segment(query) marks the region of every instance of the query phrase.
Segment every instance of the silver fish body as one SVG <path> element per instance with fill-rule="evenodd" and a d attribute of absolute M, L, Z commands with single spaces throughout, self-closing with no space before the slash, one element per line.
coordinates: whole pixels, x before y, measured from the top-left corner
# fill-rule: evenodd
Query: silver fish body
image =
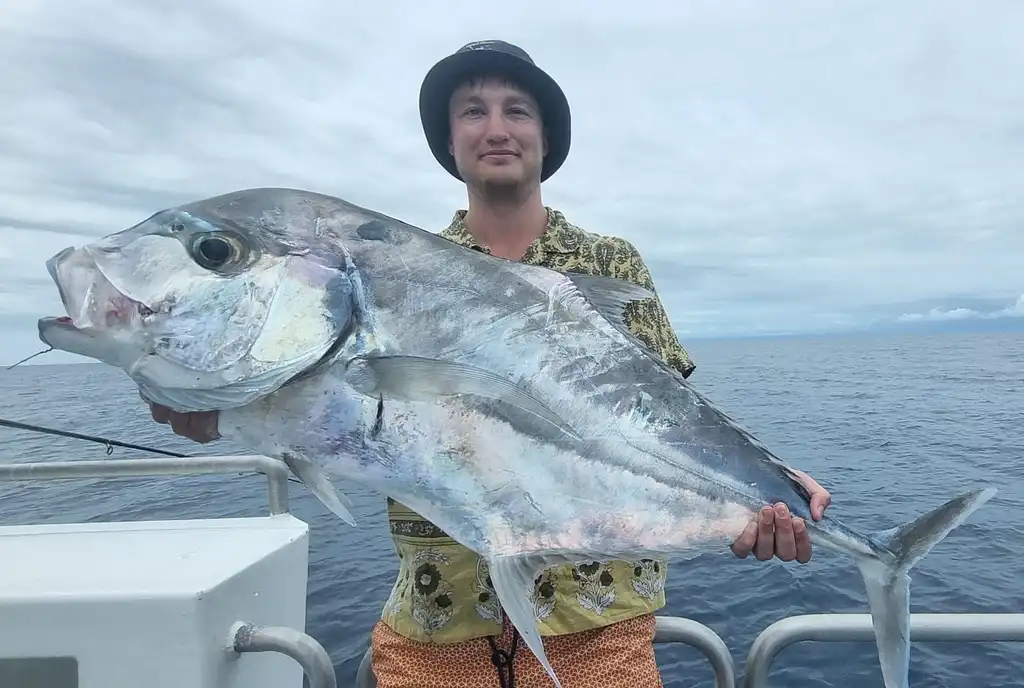
<path fill-rule="evenodd" d="M 909 569 L 995 492 L 991 487 L 966 493 L 899 529 L 863 536 L 831 517 L 812 521 L 806 495 L 791 469 L 628 333 L 621 316 L 627 302 L 652 296 L 638 285 L 598 276 L 569 274 L 495 258 L 337 198 L 291 189 L 251 189 L 171 208 L 91 246 L 60 252 L 48 263 L 71 319 L 42 318 L 39 335 L 46 343 L 123 368 L 147 398 L 182 411 L 218 409 L 221 432 L 260 453 L 280 457 L 334 513 L 354 524 L 335 483 L 357 482 L 413 508 L 485 559 L 501 605 L 558 686 L 536 626 L 532 595 L 536 574 L 553 564 L 626 558 L 682 558 L 727 546 L 762 506 L 782 501 L 806 521 L 815 544 L 851 555 L 863 574 L 874 621 L 882 673 L 886 688 L 906 687 L 909 661 Z"/>

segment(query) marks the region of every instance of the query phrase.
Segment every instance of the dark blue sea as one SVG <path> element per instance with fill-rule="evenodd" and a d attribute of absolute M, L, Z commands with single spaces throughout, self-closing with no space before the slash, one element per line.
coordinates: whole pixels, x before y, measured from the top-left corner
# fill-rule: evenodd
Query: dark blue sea
<path fill-rule="evenodd" d="M 1000 494 L 934 550 L 914 571 L 912 606 L 914 612 L 1024 612 L 1024 333 L 858 336 L 689 342 L 699 367 L 691 381 L 780 454 L 834 491 L 832 514 L 863 530 L 881 529 L 915 517 L 961 491 L 983 485 L 998 485 Z M 867 611 L 861 580 L 850 560 L 821 550 L 808 566 L 735 559 L 728 551 L 673 565 L 666 612 L 707 623 L 727 640 L 741 670 L 753 637 L 772 622 L 791 614 Z M 350 685 L 396 571 L 396 560 L 386 532 L 383 498 L 348 487 L 361 526 L 356 530 L 333 518 L 300 485 L 292 484 L 293 511 L 312 525 L 307 630 L 332 652 L 341 686 Z M 260 476 L 212 476 L 0 485 L 0 524 L 256 515 L 266 512 L 265 484 Z M 153 423 L 130 382 L 115 370 L 91 364 L 63 366 L 30 365 L 0 372 L 0 417 L 188 452 L 236 453 L 242 449 L 221 443 L 204 448 L 173 436 L 168 428 Z M 1024 685 L 1024 643 L 917 643 L 913 646 L 911 684 L 915 688 L 1007 688 Z M 781 652 L 771 673 L 772 685 L 805 688 L 866 688 L 882 685 L 873 643 L 801 643 Z M 0 428 L 0 461 L 39 461 L 105 458 L 103 446 Z M 668 686 L 711 686 L 711 670 L 695 649 L 676 647 L 657 650 L 664 678 Z M 112 457 L 149 456 L 118 449 Z"/>

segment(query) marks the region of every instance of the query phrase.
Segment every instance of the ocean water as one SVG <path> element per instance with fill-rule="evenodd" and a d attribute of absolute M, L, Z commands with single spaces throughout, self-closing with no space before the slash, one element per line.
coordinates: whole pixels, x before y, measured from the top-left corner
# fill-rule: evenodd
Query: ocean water
<path fill-rule="evenodd" d="M 863 530 L 881 529 L 911 519 L 962 491 L 982 485 L 997 485 L 1001 493 L 915 567 L 911 601 L 914 612 L 1024 612 L 1024 334 L 958 334 L 692 342 L 689 346 L 699 366 L 691 381 L 787 460 L 808 471 L 833 492 L 832 514 Z M 820 550 L 809 565 L 737 560 L 728 551 L 672 565 L 666 613 L 692 618 L 710 626 L 727 641 L 742 673 L 746 653 L 756 634 L 789 614 L 867 611 L 861 580 L 850 560 Z M 335 519 L 299 485 L 291 484 L 293 512 L 312 526 L 307 630 L 331 652 L 341 685 L 350 685 L 396 573 L 396 560 L 387 535 L 383 498 L 347 487 L 360 527 L 356 530 Z M 175 478 L 0 484 L 0 524 L 254 515 L 266 513 L 265 482 L 258 476 L 207 476 Z M 0 371 L 0 417 L 191 453 L 231 453 L 242 450 L 222 442 L 204 447 L 175 437 L 168 428 L 155 424 L 125 376 L 99 365 L 37 366 Z M 1005 687 L 1024 685 L 1024 646 L 1007 643 L 919 643 L 912 648 L 911 684 L 914 688 Z M 782 651 L 771 670 L 771 685 L 807 688 L 865 688 L 881 685 L 874 643 L 801 643 Z M 38 461 L 104 458 L 104 446 L 0 428 L 0 461 Z M 659 646 L 657 653 L 667 686 L 711 686 L 713 673 L 696 649 Z M 117 449 L 112 458 L 150 455 Z"/>

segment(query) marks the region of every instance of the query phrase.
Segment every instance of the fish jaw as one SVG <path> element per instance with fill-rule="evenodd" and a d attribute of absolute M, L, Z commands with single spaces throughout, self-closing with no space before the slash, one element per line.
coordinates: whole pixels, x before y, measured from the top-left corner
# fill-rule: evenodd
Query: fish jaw
<path fill-rule="evenodd" d="M 154 313 L 148 306 L 125 295 L 109 281 L 95 263 L 89 250 L 85 248 L 68 247 L 51 256 L 46 262 L 46 268 L 56 286 L 66 313 L 62 316 L 47 316 L 39 319 L 37 325 L 39 339 L 49 347 L 95 360 L 116 367 L 128 370 L 138 363 L 149 351 L 141 335 L 141 322 Z"/>
<path fill-rule="evenodd" d="M 132 369 L 147 353 L 130 342 L 123 342 L 105 337 L 89 330 L 76 327 L 69 316 L 54 317 L 50 316 L 39 319 L 37 325 L 39 339 L 50 348 L 85 357 L 115 367 L 126 370 Z"/>
<path fill-rule="evenodd" d="M 57 288 L 67 315 L 66 319 L 75 329 L 88 331 L 107 338 L 124 338 L 139 330 L 144 319 L 153 315 L 154 311 L 149 305 L 128 296 L 120 290 L 106 277 L 93 258 L 92 252 L 86 247 L 79 248 L 69 247 L 59 252 L 46 261 L 46 268 Z"/>

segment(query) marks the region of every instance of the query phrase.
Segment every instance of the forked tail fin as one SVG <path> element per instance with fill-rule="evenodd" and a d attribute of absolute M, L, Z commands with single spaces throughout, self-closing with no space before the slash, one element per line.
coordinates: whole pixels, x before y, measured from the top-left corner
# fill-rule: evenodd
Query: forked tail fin
<path fill-rule="evenodd" d="M 909 631 L 910 609 L 909 601 L 910 569 L 953 530 L 960 525 L 976 510 L 996 494 L 996 488 L 986 488 L 961 495 L 916 519 L 897 528 L 875 533 L 873 539 L 891 551 L 895 557 L 887 559 L 861 557 L 856 560 L 865 583 L 885 688 L 909 688 L 908 679 L 910 642 Z"/>

